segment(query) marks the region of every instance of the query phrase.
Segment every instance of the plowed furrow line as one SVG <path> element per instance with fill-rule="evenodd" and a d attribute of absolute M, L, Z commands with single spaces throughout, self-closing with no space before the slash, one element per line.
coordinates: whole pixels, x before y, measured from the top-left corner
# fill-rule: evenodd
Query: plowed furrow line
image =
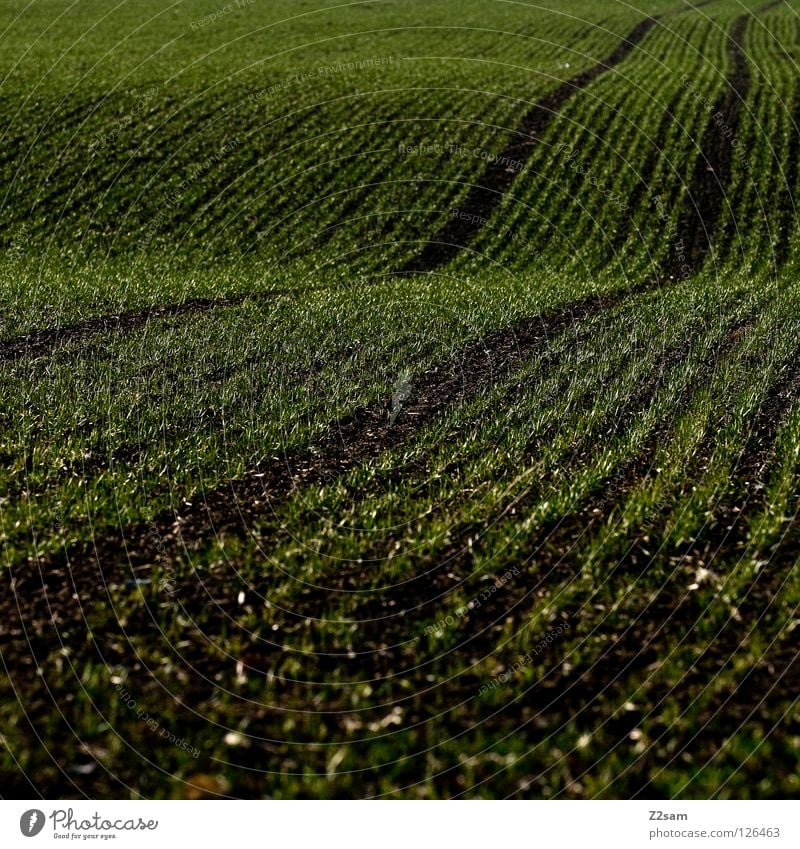
<path fill-rule="evenodd" d="M 792 245 L 792 241 L 796 236 L 798 228 L 798 219 L 795 198 L 797 194 L 800 163 L 800 83 L 794 94 L 795 99 L 789 118 L 789 141 L 787 147 L 786 183 L 779 188 L 779 199 L 780 223 L 778 229 L 778 238 L 774 248 L 774 261 L 777 272 L 786 264 Z"/>
<path fill-rule="evenodd" d="M 34 331 L 30 333 L 0 341 L 0 361 L 11 361 L 23 358 L 34 358 L 50 354 L 63 345 L 105 333 L 125 333 L 143 326 L 153 321 L 202 313 L 218 309 L 271 300 L 280 297 L 289 297 L 344 288 L 341 283 L 292 288 L 286 288 L 215 298 L 193 298 L 182 302 L 127 311 L 101 316 L 61 327 Z"/>
<path fill-rule="evenodd" d="M 130 568 L 152 567 L 159 560 L 159 545 L 174 553 L 206 542 L 219 533 L 246 537 L 248 525 L 261 517 L 270 517 L 275 502 L 289 495 L 296 488 L 327 481 L 386 451 L 399 446 L 450 407 L 474 397 L 486 386 L 496 382 L 547 346 L 553 337 L 574 324 L 629 297 L 629 290 L 602 298 L 586 297 L 561 312 L 524 320 L 512 327 L 502 328 L 465 347 L 458 357 L 443 361 L 426 371 L 413 386 L 409 401 L 394 423 L 390 424 L 388 403 L 360 409 L 333 424 L 312 446 L 277 459 L 249 476 L 222 484 L 176 515 L 172 512 L 157 517 L 152 525 L 137 525 L 98 538 L 91 544 L 77 545 L 54 562 L 30 563 L 14 570 L 19 604 L 36 596 L 65 594 L 56 614 L 70 618 L 75 615 L 75 601 L 70 601 L 73 591 L 80 597 L 90 597 L 106 581 L 131 577 Z"/>
<path fill-rule="evenodd" d="M 619 505 L 620 498 L 643 483 L 651 473 L 658 446 L 669 440 L 670 424 L 663 419 L 650 433 L 635 458 L 626 461 L 610 472 L 604 484 L 573 513 L 554 519 L 541 529 L 532 544 L 532 552 L 522 563 L 536 562 L 541 576 L 536 588 L 523 587 L 522 594 L 510 590 L 497 599 L 498 603 L 507 602 L 523 616 L 527 612 L 520 607 L 523 601 L 532 599 L 537 588 L 546 582 L 550 585 L 555 577 L 568 580 L 576 574 L 572 554 L 594 528 L 605 525 Z M 468 576 L 474 569 L 474 557 L 479 544 L 481 530 L 472 523 L 450 530 L 454 540 L 450 547 L 438 557 L 439 566 L 380 595 L 358 611 L 354 618 L 368 620 L 380 616 L 381 639 L 386 640 L 388 632 L 387 617 L 412 610 L 441 596 L 443 591 Z M 689 356 L 693 340 L 687 339 L 683 345 L 664 353 L 651 375 L 628 401 L 619 421 L 619 432 L 624 432 L 639 414 L 651 404 L 662 387 L 669 372 Z M 750 318 L 738 320 L 715 348 L 692 383 L 683 387 L 673 406 L 679 408 L 689 401 L 694 392 L 710 383 L 720 363 L 731 354 L 740 340 L 742 329 L 750 324 Z M 502 621 L 510 613 L 507 607 L 494 609 L 490 603 L 482 608 L 480 613 L 470 614 L 467 625 L 472 632 L 483 626 L 475 636 L 484 635 L 487 628 Z M 510 515 L 521 516 L 541 498 L 541 492 L 536 490 L 514 503 Z M 589 433 L 575 452 L 580 457 L 584 451 L 591 452 L 594 434 Z M 416 605 L 408 599 L 408 587 L 415 587 Z M 487 614 L 496 616 L 491 622 L 483 622 Z M 490 523 L 493 528 L 501 518 L 501 514 Z M 561 559 L 552 559 L 555 552 L 561 552 Z M 309 616 L 305 608 L 298 615 Z M 503 515 L 510 512 L 505 505 Z M 599 422 L 600 431 L 606 422 Z M 469 637 L 470 648 L 475 649 Z"/>
<path fill-rule="evenodd" d="M 657 18 L 650 17 L 638 23 L 621 43 L 603 60 L 594 66 L 568 79 L 534 105 L 525 115 L 498 157 L 488 165 L 478 183 L 469 190 L 466 197 L 458 206 L 463 215 L 452 217 L 416 256 L 412 257 L 401 269 L 401 273 L 419 273 L 432 271 L 448 262 L 471 242 L 500 202 L 531 155 L 534 149 L 558 112 L 571 97 L 601 75 L 614 67 L 627 57 L 657 23 Z M 517 168 L 510 168 L 508 162 L 521 163 Z"/>
<path fill-rule="evenodd" d="M 118 332 L 125 332 L 144 325 L 154 320 L 205 312 L 211 309 L 238 305 L 257 298 L 261 296 L 243 295 L 215 299 L 207 298 L 194 298 L 180 303 L 127 311 L 95 318 L 49 330 L 42 330 L 0 341 L 0 361 L 15 360 L 24 357 L 36 357 L 48 354 L 66 343 L 89 338 L 99 333 Z"/>
<path fill-rule="evenodd" d="M 702 266 L 712 248 L 713 230 L 721 215 L 727 196 L 733 165 L 733 139 L 737 138 L 740 115 L 751 85 L 751 73 L 743 47 L 745 31 L 752 17 L 777 5 L 781 0 L 775 0 L 750 13 L 743 14 L 734 20 L 728 38 L 728 50 L 731 67 L 723 89 L 710 111 L 702 137 L 701 151 L 695 162 L 688 189 L 686 204 L 678 220 L 676 248 L 666 261 L 666 274 L 676 277 L 696 273 Z M 720 126 L 720 115 L 727 129 Z"/>
<path fill-rule="evenodd" d="M 662 422 L 649 436 L 637 459 L 617 470 L 603 492 L 594 496 L 577 513 L 555 520 L 542 529 L 522 565 L 537 562 L 537 576 L 535 584 L 518 577 L 492 600 L 465 615 L 459 625 L 470 632 L 459 649 L 469 650 L 471 656 L 489 656 L 497 647 L 496 629 L 513 616 L 517 628 L 523 627 L 534 599 L 545 593 L 555 580 L 568 580 L 576 574 L 572 548 L 592 524 L 601 523 L 611 515 L 619 496 L 619 486 L 613 483 L 624 476 L 631 486 L 649 474 L 657 446 L 664 442 L 666 423 Z M 423 630 L 409 632 L 409 614 L 436 602 L 469 577 L 474 567 L 474 549 L 467 544 L 469 538 L 479 541 L 484 527 L 470 522 L 451 530 L 454 540 L 448 548 L 437 554 L 438 566 L 375 596 L 356 608 L 352 619 L 360 623 L 358 632 L 353 636 L 353 648 L 360 653 L 371 653 L 371 662 L 384 678 L 392 678 L 404 665 L 404 657 L 396 658 L 390 646 L 394 642 L 401 655 L 408 645 Z M 659 368 L 652 371 L 655 376 L 639 389 L 628 405 L 628 424 L 652 400 L 662 383 L 662 375 L 688 357 L 691 341 L 665 353 Z M 743 319 L 734 325 L 706 362 L 700 375 L 681 391 L 686 400 L 699 383 L 704 386 L 713 376 L 720 361 L 734 349 L 749 319 Z M 249 671 L 259 674 L 267 673 L 285 650 L 286 636 L 280 645 L 263 640 L 246 648 L 243 657 Z M 302 610 L 285 612 L 301 618 L 322 617 L 330 598 L 326 593 L 311 593 L 301 598 Z M 352 649 L 343 647 L 340 652 L 317 652 L 310 663 L 320 663 L 322 668 L 309 672 L 310 676 L 324 674 L 330 658 L 344 658 Z M 516 501 L 511 512 L 505 504 L 502 514 L 494 517 L 492 527 L 506 515 L 524 515 L 526 508 L 538 499 L 537 492 Z M 153 613 L 143 610 L 135 625 L 128 623 L 128 634 L 152 631 Z M 208 629 L 208 599 L 204 599 L 203 631 Z M 222 627 L 235 627 L 230 618 L 221 611 Z M 204 674 L 212 674 L 207 660 L 199 660 Z M 266 587 L 250 586 L 249 591 L 266 594 Z"/>

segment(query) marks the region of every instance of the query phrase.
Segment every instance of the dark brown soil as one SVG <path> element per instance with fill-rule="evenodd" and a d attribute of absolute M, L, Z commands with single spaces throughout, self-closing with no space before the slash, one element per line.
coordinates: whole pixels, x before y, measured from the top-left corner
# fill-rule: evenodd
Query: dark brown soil
<path fill-rule="evenodd" d="M 781 211 L 781 217 L 776 234 L 777 238 L 774 249 L 774 261 L 776 273 L 785 265 L 788 258 L 791 240 L 796 232 L 798 224 L 798 214 L 796 202 L 800 172 L 800 82 L 795 91 L 795 101 L 791 110 L 791 124 L 789 132 L 788 157 L 785 173 L 785 184 L 778 175 L 779 207 Z"/>
<path fill-rule="evenodd" d="M 33 358 L 47 355 L 61 346 L 74 341 L 88 339 L 103 333 L 126 333 L 154 321 L 207 312 L 211 310 L 237 306 L 247 303 L 265 302 L 280 297 L 291 297 L 313 292 L 324 291 L 334 287 L 343 288 L 341 284 L 337 284 L 281 289 L 217 298 L 194 298 L 181 302 L 110 314 L 56 328 L 39 330 L 0 341 L 0 362 L 28 357 Z"/>
<path fill-rule="evenodd" d="M 497 159 L 489 164 L 480 178 L 480 182 L 472 187 L 463 201 L 459 202 L 458 209 L 461 215 L 452 217 L 418 254 L 402 266 L 401 273 L 420 273 L 433 271 L 449 261 L 475 238 L 512 184 L 557 113 L 572 96 L 627 57 L 657 23 L 657 18 L 651 17 L 639 22 L 627 36 L 609 55 L 594 66 L 566 80 L 527 111 Z M 523 163 L 517 168 L 510 168 L 508 162 Z"/>
<path fill-rule="evenodd" d="M 742 44 L 747 26 L 753 15 L 762 13 L 777 5 L 780 0 L 774 0 L 749 13 L 736 17 L 729 33 L 728 52 L 731 67 L 723 90 L 711 109 L 702 136 L 701 149 L 691 176 L 684 210 L 679 217 L 676 242 L 671 246 L 665 269 L 667 276 L 684 277 L 699 271 L 712 249 L 712 238 L 727 199 L 727 188 L 730 181 L 734 159 L 734 142 L 737 138 L 741 110 L 750 88 L 751 73 Z"/>
<path fill-rule="evenodd" d="M 83 617 L 72 594 L 89 598 L 98 586 L 111 579 L 129 579 L 158 562 L 158 545 L 174 553 L 201 544 L 218 535 L 244 536 L 255 519 L 271 516 L 274 503 L 296 488 L 329 480 L 365 461 L 399 445 L 454 404 L 465 401 L 509 373 L 545 347 L 553 337 L 596 312 L 620 303 L 631 294 L 627 291 L 603 297 L 587 297 L 563 311 L 524 320 L 510 328 L 502 328 L 467 346 L 457 357 L 440 362 L 419 377 L 394 424 L 390 424 L 390 410 L 386 404 L 360 409 L 333 424 L 313 445 L 259 467 L 247 478 L 228 481 L 178 512 L 158 516 L 151 525 L 138 525 L 100 536 L 91 544 L 76 545 L 53 562 L 28 563 L 13 570 L 19 599 L 42 600 L 43 589 L 54 607 L 55 619 Z M 63 605 L 54 601 L 62 595 Z"/>
<path fill-rule="evenodd" d="M 251 300 L 253 296 L 239 296 L 216 299 L 196 298 L 181 303 L 128 311 L 104 316 L 53 329 L 35 331 L 29 334 L 0 341 L 0 360 L 13 360 L 25 357 L 38 357 L 48 354 L 65 343 L 88 338 L 101 333 L 129 331 L 154 320 L 202 312 L 218 307 L 232 306 Z"/>
<path fill-rule="evenodd" d="M 542 529 L 538 540 L 529 555 L 518 566 L 536 562 L 541 583 L 549 585 L 556 579 L 569 579 L 576 574 L 572 553 L 591 530 L 607 523 L 619 505 L 621 498 L 641 484 L 651 474 L 654 457 L 659 445 L 669 438 L 670 422 L 664 421 L 651 432 L 639 455 L 611 473 L 603 486 L 573 514 L 557 519 Z M 471 574 L 475 552 L 480 548 L 480 537 L 486 526 L 473 524 L 450 529 L 452 541 L 449 549 L 437 558 L 438 566 L 397 587 L 376 594 L 353 617 L 358 620 L 376 620 L 384 642 L 390 638 L 390 619 L 431 602 Z M 664 352 L 658 365 L 629 401 L 615 425 L 621 430 L 626 429 L 639 414 L 650 405 L 668 373 L 688 356 L 693 340 L 687 339 L 684 344 Z M 491 604 L 484 606 L 480 613 L 470 614 L 467 627 L 476 636 L 484 636 L 483 650 L 490 651 L 492 646 L 485 643 L 487 629 L 501 622 L 516 611 L 523 618 L 525 611 L 520 605 L 534 595 L 539 587 L 521 581 L 523 595 L 511 589 L 499 596 L 494 611 Z M 721 361 L 732 352 L 751 319 L 745 317 L 734 325 L 704 365 L 702 373 L 692 385 L 684 388 L 685 397 L 712 379 Z M 600 433 L 590 433 L 574 451 L 574 464 L 582 464 L 591 455 Z M 537 489 L 528 499 L 522 497 L 510 508 L 503 505 L 503 514 L 524 516 L 531 500 L 534 504 L 542 497 Z M 598 422 L 597 431 L 603 431 L 608 422 Z M 304 606 L 299 615 L 314 615 Z M 485 622 L 487 614 L 496 616 L 496 621 Z M 493 517 L 489 524 L 494 526 L 502 516 Z M 562 465 L 571 469 L 573 462 L 565 461 Z M 470 649 L 475 649 L 470 636 Z"/>

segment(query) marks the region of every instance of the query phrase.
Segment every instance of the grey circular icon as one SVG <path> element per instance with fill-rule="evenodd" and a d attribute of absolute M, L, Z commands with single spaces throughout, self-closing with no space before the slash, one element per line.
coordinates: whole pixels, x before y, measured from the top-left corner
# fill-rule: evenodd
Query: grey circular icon
<path fill-rule="evenodd" d="M 23 835 L 30 837 L 38 835 L 44 827 L 45 821 L 45 815 L 41 810 L 35 809 L 31 809 L 22 814 L 20 821 L 20 829 Z"/>

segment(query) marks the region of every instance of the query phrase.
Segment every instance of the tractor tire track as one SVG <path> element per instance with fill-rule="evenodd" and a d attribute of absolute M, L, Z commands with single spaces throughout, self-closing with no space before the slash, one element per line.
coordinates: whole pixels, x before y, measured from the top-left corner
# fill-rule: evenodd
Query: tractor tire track
<path fill-rule="evenodd" d="M 312 445 L 274 459 L 245 478 L 229 480 L 195 500 L 179 512 L 170 511 L 155 518 L 152 523 L 130 526 L 63 551 L 58 557 L 41 562 L 35 558 L 11 571 L 16 588 L 10 601 L 15 605 L 37 597 L 61 598 L 53 615 L 71 618 L 79 614 L 74 596 L 90 598 L 100 584 L 134 577 L 138 569 L 147 571 L 158 562 L 162 550 L 179 555 L 184 547 L 191 548 L 220 535 L 246 536 L 251 522 L 271 515 L 274 503 L 301 487 L 328 481 L 402 443 L 455 404 L 465 402 L 545 348 L 554 336 L 598 312 L 612 307 L 630 297 L 632 289 L 603 296 L 587 296 L 560 311 L 521 320 L 514 326 L 501 328 L 468 345 L 455 357 L 446 359 L 431 367 L 413 384 L 410 400 L 392 425 L 387 404 L 382 403 L 359 409 L 332 424 Z M 15 612 L 10 621 L 19 620 Z"/>
<path fill-rule="evenodd" d="M 685 206 L 678 219 L 675 242 L 665 263 L 666 276 L 685 277 L 698 272 L 713 249 L 712 240 L 728 196 L 727 191 L 731 179 L 733 164 L 733 141 L 737 136 L 741 112 L 751 86 L 751 72 L 743 46 L 744 36 L 750 20 L 779 4 L 782 0 L 774 0 L 758 8 L 735 18 L 728 36 L 728 54 L 731 67 L 721 93 L 711 108 L 702 137 L 700 153 L 695 162 L 688 188 Z"/>
<path fill-rule="evenodd" d="M 94 318 L 57 328 L 36 331 L 0 341 L 0 361 L 16 360 L 25 357 L 35 358 L 49 354 L 65 344 L 73 341 L 88 339 L 97 334 L 114 332 L 123 333 L 142 326 L 154 320 L 205 312 L 214 308 L 234 306 L 258 299 L 259 295 L 244 295 L 220 298 L 193 298 L 180 303 L 151 307 L 140 310 L 130 310 Z"/>
<path fill-rule="evenodd" d="M 532 154 L 534 149 L 558 112 L 570 98 L 603 74 L 622 62 L 657 24 L 659 18 L 649 17 L 638 23 L 612 52 L 597 64 L 563 82 L 553 91 L 546 95 L 527 111 L 500 154 L 489 164 L 477 183 L 470 188 L 464 200 L 457 204 L 461 215 L 449 219 L 417 255 L 408 260 L 401 269 L 401 273 L 410 274 L 431 272 L 450 261 L 468 244 L 472 241 L 496 208 Z M 521 163 L 517 168 L 508 168 L 508 162 Z"/>
<path fill-rule="evenodd" d="M 623 463 L 609 474 L 604 484 L 573 513 L 555 518 L 542 529 L 533 551 L 525 561 L 548 559 L 554 550 L 565 556 L 547 570 L 546 577 L 549 581 L 558 570 L 566 580 L 574 576 L 572 565 L 565 568 L 564 560 L 587 531 L 608 521 L 619 504 L 620 497 L 640 485 L 651 473 L 658 446 L 669 439 L 669 423 L 663 419 L 649 434 L 636 457 Z M 363 607 L 364 615 L 353 618 L 366 620 L 395 615 L 401 610 L 407 612 L 442 594 L 443 587 L 452 588 L 454 579 L 464 580 L 474 569 L 475 544 L 479 541 L 484 527 L 469 523 L 451 531 L 454 540 L 445 553 L 438 557 L 439 566 L 387 591 Z M 639 414 L 653 402 L 671 370 L 680 365 L 690 354 L 694 340 L 688 337 L 684 342 L 662 354 L 657 365 L 628 401 L 618 421 L 617 432 L 625 432 Z M 701 387 L 708 385 L 722 362 L 736 349 L 744 329 L 751 326 L 752 317 L 747 316 L 735 322 L 716 346 L 694 381 L 682 387 L 674 405 L 679 408 Z M 608 423 L 606 419 L 599 422 L 573 451 L 575 462 L 580 463 L 586 454 L 592 455 L 592 448 Z M 541 491 L 535 490 L 514 503 L 510 515 L 521 515 L 541 499 Z M 422 585 L 423 592 L 416 592 L 419 602 L 415 605 L 408 601 L 408 587 L 415 584 Z M 516 608 L 534 592 L 524 588 L 524 596 L 516 598 L 512 607 Z M 387 624 L 385 618 L 380 620 L 382 639 L 386 640 Z M 509 511 L 506 505 L 501 515 L 491 522 L 492 527 Z M 572 466 L 568 460 L 558 464 L 559 468 Z M 516 595 L 512 592 L 502 597 L 513 600 Z M 298 615 L 306 617 L 310 615 L 304 608 Z M 448 574 L 450 581 L 440 581 L 444 573 Z M 469 619 L 470 626 L 481 618 Z M 503 610 L 499 615 L 500 621 L 507 613 Z"/>
<path fill-rule="evenodd" d="M 408 644 L 407 616 L 442 597 L 466 580 L 474 569 L 474 551 L 468 540 L 479 544 L 486 523 L 467 522 L 451 530 L 452 543 L 436 556 L 437 566 L 373 596 L 355 608 L 352 619 L 358 622 L 357 647 L 359 654 L 372 653 L 384 677 L 391 677 L 398 666 L 389 642 L 402 654 Z M 547 561 L 533 587 L 520 578 L 502 592 L 502 611 L 490 601 L 463 619 L 473 633 L 462 643 L 465 649 L 490 655 L 495 647 L 495 628 L 512 614 L 521 628 L 526 610 L 525 603 L 537 597 L 554 578 L 567 579 L 575 575 L 567 554 L 551 561 L 553 545 L 560 553 L 570 548 L 601 511 L 609 516 L 617 502 L 606 491 L 594 496 L 577 512 L 554 520 L 543 529 L 532 553 L 522 562 Z M 266 674 L 286 648 L 286 635 L 291 632 L 293 620 L 322 619 L 330 598 L 329 591 L 312 591 L 298 599 L 301 607 L 295 611 L 281 606 L 283 641 L 280 645 L 263 640 L 244 649 L 241 658 L 251 673 Z M 638 388 L 627 405 L 622 427 L 630 425 L 641 409 L 647 407 L 663 384 L 667 374 L 688 356 L 694 341 L 688 338 L 663 354 L 647 382 Z M 236 626 L 223 611 L 225 603 L 212 598 L 216 593 L 222 599 L 231 593 L 229 577 L 222 573 L 203 583 L 203 594 L 193 600 L 190 608 L 204 607 L 203 631 Z M 739 341 L 743 327 L 749 326 L 749 316 L 735 323 L 704 363 L 698 379 L 703 384 L 712 378 L 721 359 L 729 355 Z M 665 421 L 652 431 L 638 459 L 618 470 L 607 485 L 634 474 L 634 465 L 642 477 L 649 473 L 657 446 L 665 439 Z M 155 612 L 142 607 L 135 622 L 127 621 L 127 635 L 152 633 Z M 493 525 L 512 514 L 520 514 L 542 494 L 537 490 L 515 502 L 510 512 L 507 505 L 489 524 Z M 319 652 L 310 661 L 323 667 L 309 675 L 323 675 L 329 664 L 348 655 L 345 649 L 340 652 Z M 213 674 L 206 659 L 194 657 L 190 661 L 210 680 Z M 266 586 L 249 585 L 247 595 L 267 598 Z M 697 380 L 679 390 L 687 398 L 697 385 Z M 581 445 L 588 450 L 596 434 L 587 434 Z M 218 610 L 208 618 L 209 603 Z M 375 549 L 375 556 L 385 555 L 385 549 Z M 600 421 L 595 429 L 602 431 L 605 422 Z M 493 599 L 501 604 L 501 593 Z"/>
<path fill-rule="evenodd" d="M 249 303 L 267 302 L 282 297 L 290 297 L 336 289 L 344 291 L 347 287 L 339 283 L 292 288 L 286 288 L 215 298 L 192 298 L 181 302 L 109 314 L 51 329 L 34 330 L 30 333 L 0 340 L 0 362 L 45 356 L 71 342 L 89 339 L 99 334 L 126 333 L 158 320 L 205 313 L 218 309 L 239 306 Z"/>
<path fill-rule="evenodd" d="M 483 198 L 494 208 L 516 175 L 497 163 L 504 161 L 502 156 L 510 156 L 514 161 L 524 162 L 530 155 L 541 134 L 555 116 L 558 109 L 576 92 L 585 87 L 593 80 L 623 60 L 658 22 L 658 18 L 648 18 L 636 25 L 626 39 L 602 62 L 568 80 L 540 101 L 526 114 L 514 136 L 507 144 L 503 154 L 488 166 L 480 185 L 473 188 L 474 200 L 470 207 L 480 210 Z M 182 316 L 240 304 L 281 294 L 301 294 L 316 288 L 255 295 L 246 295 L 217 298 L 198 298 L 179 303 L 122 312 L 98 317 L 58 328 L 44 329 L 0 341 L 0 361 L 45 355 L 67 342 L 88 338 L 96 334 L 112 332 L 128 332 L 160 318 Z M 400 273 L 432 270 L 448 260 L 449 256 L 436 261 L 430 267 L 426 252 L 437 252 L 439 247 L 457 253 L 460 248 L 458 244 L 437 246 L 438 236 L 419 255 L 404 266 Z M 460 218 L 451 220 L 445 228 L 475 228 L 473 236 L 482 225 L 477 223 L 479 217 L 468 222 Z"/>
<path fill-rule="evenodd" d="M 663 421 L 650 435 L 638 458 L 619 469 L 602 492 L 592 497 L 579 511 L 557 520 L 542 530 L 542 540 L 520 565 L 536 561 L 538 575 L 534 583 L 516 578 L 490 599 L 464 615 L 460 624 L 470 632 L 458 648 L 470 657 L 489 657 L 497 648 L 496 641 L 512 615 L 516 631 L 525 626 L 528 603 L 544 594 L 553 580 L 566 581 L 574 577 L 579 567 L 573 552 L 574 540 L 586 532 L 586 528 L 610 516 L 618 502 L 619 488 L 613 483 L 623 476 L 631 487 L 649 474 L 657 446 L 664 441 L 665 431 Z M 423 584 L 409 599 L 408 584 L 403 585 L 401 593 L 389 592 L 358 607 L 355 618 L 367 618 L 354 636 L 354 643 L 338 652 L 319 652 L 304 658 L 304 676 L 309 680 L 326 680 L 325 676 L 355 658 L 368 653 L 370 669 L 382 680 L 393 679 L 407 662 L 407 614 L 431 599 L 455 587 L 472 568 L 472 553 L 465 544 L 466 538 L 477 531 L 474 525 L 466 524 L 457 530 L 457 539 L 440 559 L 441 567 L 423 574 Z M 648 629 L 635 628 L 572 670 L 554 669 L 525 694 L 525 706 L 542 716 L 575 717 L 590 712 L 600 714 L 601 696 L 614 695 L 623 682 L 619 672 L 641 671 L 657 658 L 658 650 Z M 283 640 L 273 643 L 266 638 L 243 646 L 237 658 L 249 674 L 270 675 L 287 650 L 287 622 L 282 623 Z M 196 674 L 192 678 L 193 696 L 200 700 L 212 696 L 214 675 L 225 665 L 224 657 L 211 657 L 196 647 L 180 655 Z M 710 381 L 720 361 L 734 350 L 749 317 L 735 323 L 703 366 L 700 383 Z M 664 592 L 646 608 L 658 615 L 641 621 L 660 623 L 676 610 L 670 594 Z M 636 393 L 636 402 L 629 405 L 631 417 L 660 387 L 660 376 Z M 137 633 L 153 633 L 156 610 L 142 611 L 134 627 Z M 665 354 L 664 370 L 679 363 L 683 356 L 678 348 Z M 469 696 L 473 689 L 461 691 L 448 684 L 453 699 Z M 561 610 L 564 619 L 578 619 L 577 611 Z M 299 689 L 289 702 L 304 703 Z M 696 384 L 686 386 L 682 393 L 688 398 Z M 612 728 L 629 720 L 624 717 L 609 723 Z M 285 697 L 296 688 L 285 681 Z M 396 702 L 408 698 L 405 692 L 397 692 Z M 210 623 L 204 618 L 202 631 L 207 632 Z M 428 671 L 430 661 L 415 669 Z M 517 512 L 524 510 L 525 501 L 518 502 Z M 387 620 L 400 618 L 395 627 Z M 503 712 L 506 719 L 517 709 Z M 305 609 L 299 617 L 312 615 Z"/>

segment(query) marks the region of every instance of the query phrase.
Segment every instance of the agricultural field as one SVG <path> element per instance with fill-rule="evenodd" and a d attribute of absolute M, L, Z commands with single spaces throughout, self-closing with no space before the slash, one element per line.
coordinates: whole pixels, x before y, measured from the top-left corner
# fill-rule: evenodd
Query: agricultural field
<path fill-rule="evenodd" d="M 42 0 L 0 7 L 0 458 L 0 798 L 212 798 L 791 798 L 800 794 L 800 571 L 800 233 L 795 205 L 800 179 L 800 2 L 796 0 L 546 0 L 362 0 L 185 0 L 176 3 Z"/>

